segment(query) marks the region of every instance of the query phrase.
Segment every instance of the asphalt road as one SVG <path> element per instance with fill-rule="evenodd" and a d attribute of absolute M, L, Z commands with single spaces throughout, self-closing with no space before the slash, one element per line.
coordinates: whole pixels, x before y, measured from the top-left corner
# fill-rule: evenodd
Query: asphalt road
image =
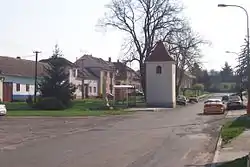
<path fill-rule="evenodd" d="M 17 144 L 11 146 L 7 141 L 0 146 L 0 166 L 3 167 L 180 167 L 187 166 L 191 167 L 204 166 L 212 161 L 219 128 L 223 121 L 224 115 L 212 115 L 208 116 L 202 115 L 203 102 L 197 104 L 191 105 L 181 108 L 158 112 L 141 112 L 125 116 L 115 116 L 107 118 L 100 118 L 102 122 L 96 118 L 80 119 L 75 119 L 55 118 L 58 119 L 64 119 L 63 122 L 68 121 L 72 123 L 70 127 L 65 127 L 59 123 L 57 126 L 48 127 L 51 133 L 45 137 L 22 140 Z M 0 121 L 0 127 L 7 127 L 9 122 L 19 121 L 14 119 L 8 120 Z M 29 123 L 29 119 L 20 122 L 32 129 L 36 124 Z M 47 121 L 45 118 L 40 121 L 45 126 Z M 16 131 L 14 135 L 22 135 L 20 131 Z M 90 124 L 84 124 L 87 120 Z M 7 131 L 4 135 L 10 135 Z M 41 130 L 37 129 L 36 134 Z M 14 123 L 12 127 L 15 131 Z M 16 125 L 17 128 L 22 125 Z M 37 120 L 38 125 L 40 120 Z"/>

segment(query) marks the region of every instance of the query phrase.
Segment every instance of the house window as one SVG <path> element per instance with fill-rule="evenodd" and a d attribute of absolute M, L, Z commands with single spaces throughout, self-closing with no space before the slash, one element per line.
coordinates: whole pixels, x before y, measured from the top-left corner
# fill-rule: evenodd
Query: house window
<path fill-rule="evenodd" d="M 93 87 L 94 91 L 95 94 L 96 92 L 96 87 Z"/>
<path fill-rule="evenodd" d="M 30 85 L 28 84 L 26 84 L 26 92 L 29 92 L 30 88 Z"/>
<path fill-rule="evenodd" d="M 16 83 L 16 91 L 19 92 L 20 90 L 20 84 L 18 83 Z"/>
<path fill-rule="evenodd" d="M 89 87 L 89 91 L 91 94 L 92 90 L 92 87 Z"/>
<path fill-rule="evenodd" d="M 156 68 L 156 72 L 157 74 L 161 74 L 162 72 L 162 67 L 161 66 L 157 66 Z"/>

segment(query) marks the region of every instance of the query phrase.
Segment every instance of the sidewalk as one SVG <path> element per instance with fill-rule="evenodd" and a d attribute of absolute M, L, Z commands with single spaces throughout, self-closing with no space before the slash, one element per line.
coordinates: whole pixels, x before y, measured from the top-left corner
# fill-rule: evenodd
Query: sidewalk
<path fill-rule="evenodd" d="M 220 164 L 225 162 L 232 161 L 238 158 L 240 158 L 247 155 L 250 151 L 250 130 L 246 130 L 248 131 L 245 131 L 240 135 L 229 143 L 222 146 L 220 146 L 221 140 L 219 140 L 218 144 L 219 144 L 214 158 L 214 162 L 212 163 Z M 237 118 L 245 114 L 246 114 L 246 110 L 237 110 L 233 111 L 229 111 L 226 116 L 226 118 Z"/>

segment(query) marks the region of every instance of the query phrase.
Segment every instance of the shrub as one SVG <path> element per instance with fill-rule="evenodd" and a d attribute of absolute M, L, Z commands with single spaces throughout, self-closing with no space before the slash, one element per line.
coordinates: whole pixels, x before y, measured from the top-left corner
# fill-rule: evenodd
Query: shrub
<path fill-rule="evenodd" d="M 66 108 L 62 102 L 56 98 L 54 97 L 48 97 L 44 98 L 41 98 L 36 104 L 36 108 L 44 110 L 61 110 Z"/>
<path fill-rule="evenodd" d="M 204 85 L 202 84 L 196 84 L 192 86 L 192 88 L 198 90 L 203 91 L 204 89 Z"/>
<path fill-rule="evenodd" d="M 33 99 L 31 95 L 29 95 L 26 100 L 26 102 L 29 106 L 33 106 Z"/>

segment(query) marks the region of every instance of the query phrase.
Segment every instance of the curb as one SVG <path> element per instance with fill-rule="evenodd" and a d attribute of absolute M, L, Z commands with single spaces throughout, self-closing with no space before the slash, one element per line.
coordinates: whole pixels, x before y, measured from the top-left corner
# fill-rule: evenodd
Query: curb
<path fill-rule="evenodd" d="M 221 132 L 224 124 L 220 126 L 219 129 L 219 135 L 217 141 L 216 147 L 215 148 L 215 152 L 211 166 L 211 167 L 215 167 L 219 164 L 217 163 L 216 165 L 216 163 L 218 160 L 219 155 L 222 143 L 222 141 Z M 226 118 L 228 114 L 228 112 L 227 112 L 224 118 Z"/>
<path fill-rule="evenodd" d="M 216 149 L 215 147 L 215 152 L 211 166 L 211 167 L 215 167 L 219 164 L 216 164 L 216 163 L 218 159 L 221 147 L 222 143 L 221 132 L 223 126 L 221 126 L 219 132 L 219 136 L 217 140 Z"/>
<path fill-rule="evenodd" d="M 142 111 L 147 112 L 156 112 L 165 111 L 173 108 L 139 108 L 137 109 L 128 109 L 125 111 L 131 111 L 138 112 Z"/>

